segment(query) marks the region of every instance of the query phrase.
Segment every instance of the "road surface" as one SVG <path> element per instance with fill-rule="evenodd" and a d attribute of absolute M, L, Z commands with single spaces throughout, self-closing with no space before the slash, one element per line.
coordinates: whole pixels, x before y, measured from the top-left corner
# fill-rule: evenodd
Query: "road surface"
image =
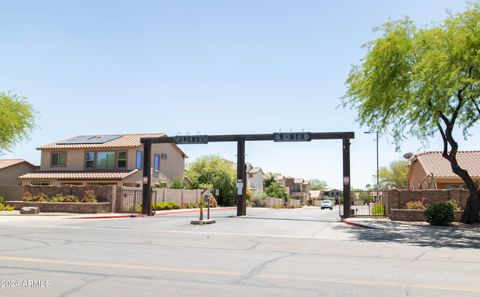
<path fill-rule="evenodd" d="M 212 215 L 218 223 L 211 225 L 195 226 L 188 223 L 198 215 L 189 213 L 140 218 L 83 220 L 52 217 L 0 217 L 0 296 L 10 297 L 29 296 L 43 297 L 114 296 L 196 296 L 461 296 L 480 296 L 480 240 L 477 232 L 466 232 L 443 228 L 411 227 L 392 230 L 372 230 L 347 225 L 338 221 L 338 210 L 321 210 L 317 208 L 291 209 L 249 209 L 247 217 L 234 217 L 236 210 L 213 210 Z"/>

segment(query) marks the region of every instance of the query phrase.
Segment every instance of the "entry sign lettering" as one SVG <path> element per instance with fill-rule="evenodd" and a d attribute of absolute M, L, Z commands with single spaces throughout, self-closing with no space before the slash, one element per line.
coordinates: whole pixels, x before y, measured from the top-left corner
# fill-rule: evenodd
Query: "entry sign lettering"
<path fill-rule="evenodd" d="M 286 133 L 274 133 L 274 141 L 277 142 L 286 142 L 305 141 L 311 141 L 312 137 L 311 138 L 311 133 L 307 132 L 288 132 Z"/>
<path fill-rule="evenodd" d="M 204 144 L 208 143 L 208 136 L 206 135 L 178 135 L 180 136 L 175 136 L 175 143 L 178 144 Z"/>

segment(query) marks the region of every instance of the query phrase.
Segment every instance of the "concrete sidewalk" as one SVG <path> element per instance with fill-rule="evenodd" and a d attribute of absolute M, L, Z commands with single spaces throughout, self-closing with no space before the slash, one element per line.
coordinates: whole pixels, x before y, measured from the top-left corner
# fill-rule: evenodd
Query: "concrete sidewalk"
<path fill-rule="evenodd" d="M 42 212 L 37 215 L 30 215 L 22 214 L 17 210 L 13 211 L 0 211 L 0 218 L 3 217 L 53 217 L 63 219 L 105 219 L 122 218 L 126 218 L 143 217 L 143 214 L 135 213 L 107 213 L 85 214 L 72 213 L 54 212 Z M 177 209 L 156 211 L 155 216 L 159 216 L 164 215 L 180 213 L 199 213 L 200 209 L 198 208 L 194 208 L 190 209 Z M 211 212 L 236 209 L 235 207 L 217 207 L 215 208 L 210 208 Z M 206 209 L 204 209 L 204 213 L 206 214 Z"/>
<path fill-rule="evenodd" d="M 452 223 L 451 226 L 447 227 L 430 226 L 430 223 L 420 221 L 416 222 L 398 221 L 393 221 L 387 218 L 351 218 L 341 220 L 347 224 L 354 226 L 367 228 L 372 229 L 385 229 L 399 227 L 421 227 L 444 228 L 451 228 L 472 229 L 478 229 L 480 232 L 480 224 L 470 225 L 457 222 Z"/>

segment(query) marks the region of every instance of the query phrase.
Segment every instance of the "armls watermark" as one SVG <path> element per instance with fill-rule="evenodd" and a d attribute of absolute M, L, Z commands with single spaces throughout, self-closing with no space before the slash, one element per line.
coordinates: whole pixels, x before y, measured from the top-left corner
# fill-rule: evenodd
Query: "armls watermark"
<path fill-rule="evenodd" d="M 51 281 L 47 280 L 0 280 L 0 289 L 7 288 L 50 288 L 52 285 Z"/>

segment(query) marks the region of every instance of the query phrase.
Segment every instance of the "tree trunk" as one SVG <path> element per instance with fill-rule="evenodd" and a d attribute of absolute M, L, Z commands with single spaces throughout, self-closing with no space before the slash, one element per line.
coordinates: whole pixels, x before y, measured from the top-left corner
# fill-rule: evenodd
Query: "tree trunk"
<path fill-rule="evenodd" d="M 480 210 L 480 193 L 472 178 L 470 176 L 467 170 L 461 168 L 457 160 L 458 144 L 453 137 L 453 128 L 457 114 L 454 115 L 450 121 L 440 114 L 446 125 L 445 131 L 438 125 L 444 144 L 442 156 L 449 161 L 453 172 L 459 176 L 464 182 L 470 193 L 469 197 L 464 208 L 464 212 L 462 216 L 462 223 L 474 224 L 479 222 Z M 448 151 L 448 146 L 449 144 L 452 150 Z M 458 110 L 461 105 L 456 108 Z"/>
<path fill-rule="evenodd" d="M 470 190 L 470 195 L 466 203 L 463 214 L 461 220 L 464 223 L 468 224 L 472 224 L 479 223 L 480 201 L 480 193 L 477 189 L 476 193 L 472 193 Z"/>

